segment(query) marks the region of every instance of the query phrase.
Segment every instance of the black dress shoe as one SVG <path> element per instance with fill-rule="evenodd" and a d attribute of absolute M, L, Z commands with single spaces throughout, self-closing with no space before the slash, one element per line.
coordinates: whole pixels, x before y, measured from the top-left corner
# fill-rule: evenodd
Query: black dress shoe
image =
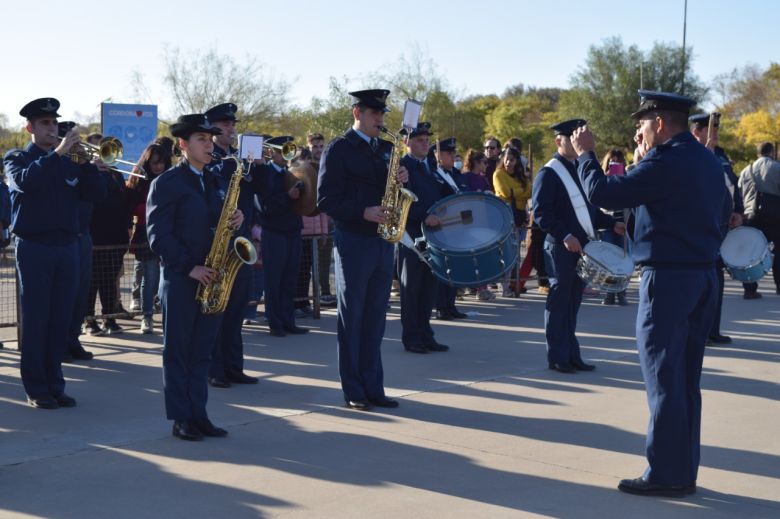
<path fill-rule="evenodd" d="M 370 403 L 377 407 L 388 408 L 396 408 L 399 406 L 399 402 L 397 400 L 391 399 L 385 396 L 381 396 L 383 397 L 369 399 Z"/>
<path fill-rule="evenodd" d="M 369 401 L 363 400 L 348 400 L 345 404 L 347 408 L 364 411 L 368 411 L 372 409 L 372 405 Z"/>
<path fill-rule="evenodd" d="M 424 346 L 428 351 L 435 352 L 440 352 L 449 351 L 449 346 L 442 344 L 441 344 L 434 342 L 435 343 L 424 344 Z"/>
<path fill-rule="evenodd" d="M 225 378 L 221 377 L 209 377 L 208 381 L 211 386 L 217 388 L 230 388 L 231 384 L 229 380 Z"/>
<path fill-rule="evenodd" d="M 721 344 L 728 344 L 732 342 L 732 338 L 731 337 L 720 334 L 715 334 L 717 335 L 711 335 L 710 334 L 709 339 L 712 343 Z"/>
<path fill-rule="evenodd" d="M 258 378 L 247 375 L 242 372 L 228 372 L 227 377 L 231 382 L 239 384 L 258 384 Z"/>
<path fill-rule="evenodd" d="M 455 318 L 449 311 L 445 310 L 437 310 L 436 312 L 436 316 L 437 320 L 444 320 L 448 321 L 456 319 Z"/>
<path fill-rule="evenodd" d="M 54 397 L 59 407 L 75 407 L 77 404 L 75 399 L 64 393 Z"/>
<path fill-rule="evenodd" d="M 309 329 L 296 326 L 291 326 L 287 327 L 288 326 L 284 327 L 284 331 L 290 334 L 294 334 L 296 335 L 309 333 Z"/>
<path fill-rule="evenodd" d="M 193 419 L 192 423 L 203 436 L 214 437 L 224 437 L 228 435 L 228 431 L 224 429 L 217 427 L 207 418 L 194 421 Z"/>
<path fill-rule="evenodd" d="M 649 482 L 642 477 L 633 479 L 622 479 L 617 487 L 620 491 L 632 494 L 639 495 L 666 497 L 682 497 L 694 493 L 696 488 L 695 484 L 687 486 L 670 486 L 654 484 Z"/>
<path fill-rule="evenodd" d="M 410 344 L 408 345 L 404 345 L 404 348 L 407 352 L 421 354 L 425 354 L 429 353 L 429 349 L 421 344 Z"/>
<path fill-rule="evenodd" d="M 76 360 L 89 360 L 93 359 L 94 355 L 93 353 L 88 351 L 84 349 L 76 350 L 70 352 L 71 357 Z"/>
<path fill-rule="evenodd" d="M 186 421 L 175 421 L 173 426 L 172 435 L 183 440 L 192 441 L 199 441 L 203 439 L 203 435 L 197 427 L 192 422 L 184 420 Z"/>
<path fill-rule="evenodd" d="M 271 336 L 280 337 L 285 337 L 287 334 L 284 330 L 280 329 L 272 328 L 270 330 L 270 334 Z"/>
<path fill-rule="evenodd" d="M 47 395 L 39 398 L 28 397 L 28 403 L 33 407 L 43 409 L 55 409 L 59 408 L 59 405 L 54 397 Z"/>
<path fill-rule="evenodd" d="M 459 319 L 463 319 L 468 318 L 468 314 L 461 312 L 454 308 L 450 308 L 450 313 L 454 318 Z"/>
<path fill-rule="evenodd" d="M 575 368 L 573 365 L 566 363 L 558 363 L 548 362 L 549 369 L 561 372 L 562 373 L 575 373 Z"/>
<path fill-rule="evenodd" d="M 757 292 L 745 292 L 743 295 L 743 299 L 749 300 L 762 298 L 762 294 Z"/>
<path fill-rule="evenodd" d="M 596 369 L 595 365 L 585 363 L 585 362 L 581 360 L 577 360 L 570 363 L 576 370 L 581 371 L 592 371 Z"/>

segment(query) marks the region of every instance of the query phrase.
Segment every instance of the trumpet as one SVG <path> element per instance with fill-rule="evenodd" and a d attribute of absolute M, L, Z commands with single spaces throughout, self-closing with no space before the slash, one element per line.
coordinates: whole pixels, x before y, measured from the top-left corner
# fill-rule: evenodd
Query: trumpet
<path fill-rule="evenodd" d="M 72 160 L 77 161 L 83 160 L 89 162 L 99 159 L 108 166 L 111 171 L 143 178 L 148 178 L 146 173 L 138 173 L 131 171 L 122 170 L 114 166 L 121 164 L 137 168 L 143 171 L 141 166 L 129 161 L 122 160 L 124 148 L 120 140 L 113 137 L 105 137 L 96 145 L 84 142 L 79 142 L 71 149 L 70 156 Z"/>
<path fill-rule="evenodd" d="M 267 159 L 271 158 L 272 151 L 275 150 L 280 151 L 285 161 L 291 161 L 295 156 L 297 152 L 297 145 L 290 141 L 282 145 L 263 143 L 263 148 L 268 151 Z"/>

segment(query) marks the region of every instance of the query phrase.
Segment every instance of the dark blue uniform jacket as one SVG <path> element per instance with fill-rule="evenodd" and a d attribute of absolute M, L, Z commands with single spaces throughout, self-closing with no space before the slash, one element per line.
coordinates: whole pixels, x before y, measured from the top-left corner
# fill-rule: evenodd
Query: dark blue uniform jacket
<path fill-rule="evenodd" d="M 75 240 L 80 231 L 80 200 L 95 202 L 105 197 L 106 181 L 93 164 L 78 165 L 68 157 L 61 157 L 53 151 L 46 151 L 31 142 L 24 150 L 11 150 L 4 158 L 5 169 L 8 176 L 12 208 L 12 231 L 24 239 L 52 245 L 63 245 Z"/>
<path fill-rule="evenodd" d="M 338 137 L 329 143 L 324 152 L 320 164 L 317 205 L 319 209 L 333 218 L 336 228 L 367 235 L 377 235 L 377 224 L 364 220 L 363 216 L 365 208 L 380 205 L 386 188 L 388 165 L 393 148 L 392 143 L 379 139 L 376 152 L 372 150 L 369 144 L 351 129 L 342 136 Z"/>
<path fill-rule="evenodd" d="M 285 186 L 285 173 L 276 170 L 274 166 L 269 163 L 259 167 L 259 190 L 258 198 L 260 209 L 258 221 L 262 228 L 278 233 L 299 234 L 302 227 L 302 218 L 292 211 L 292 201 Z"/>
<path fill-rule="evenodd" d="M 588 243 L 589 239 L 585 231 L 578 221 L 567 190 L 555 171 L 544 166 L 537 174 L 534 180 L 532 191 L 534 220 L 544 232 L 548 233 L 545 240 L 554 243 L 562 244 L 566 236 L 570 234 L 577 238 L 583 247 Z M 614 225 L 614 219 L 589 203 L 588 209 L 594 229 L 611 229 Z M 576 166 L 556 152 L 553 157 L 560 161 L 575 181 L 582 192 L 582 187 L 577 176 Z M 583 191 L 583 197 L 587 200 Z"/>
<path fill-rule="evenodd" d="M 188 276 L 193 267 L 204 264 L 214 237 L 213 231 L 218 221 L 221 210 L 221 203 L 215 191 L 210 172 L 204 172 L 205 193 L 197 175 L 191 170 L 188 162 L 184 159 L 180 164 L 168 170 L 153 180 L 151 184 L 146 206 L 147 232 L 152 251 L 159 256 L 164 267 L 164 272 L 171 271 Z"/>
<path fill-rule="evenodd" d="M 714 265 L 721 241 L 720 224 L 731 210 L 723 201 L 730 198 L 724 183 L 722 166 L 719 160 L 687 131 L 678 134 L 664 143 L 655 147 L 625 176 L 604 176 L 595 152 L 584 153 L 579 160 L 579 172 L 583 186 L 591 202 L 600 207 L 613 210 L 633 206 L 633 222 L 629 222 L 633 243 L 631 254 L 636 263 L 666 268 L 704 268 Z"/>

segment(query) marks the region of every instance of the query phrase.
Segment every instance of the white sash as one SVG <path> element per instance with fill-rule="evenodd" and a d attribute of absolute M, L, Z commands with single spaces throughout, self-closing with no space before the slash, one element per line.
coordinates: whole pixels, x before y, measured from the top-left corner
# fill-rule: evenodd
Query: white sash
<path fill-rule="evenodd" d="M 459 193 L 459 189 L 454 181 L 451 176 L 440 167 L 438 167 L 436 172 L 442 179 L 448 183 L 455 193 Z"/>
<path fill-rule="evenodd" d="M 545 166 L 554 170 L 564 185 L 567 191 L 578 221 L 586 233 L 590 240 L 595 240 L 595 234 L 590 215 L 587 205 L 577 184 L 571 176 L 565 166 L 558 160 L 553 157 Z"/>

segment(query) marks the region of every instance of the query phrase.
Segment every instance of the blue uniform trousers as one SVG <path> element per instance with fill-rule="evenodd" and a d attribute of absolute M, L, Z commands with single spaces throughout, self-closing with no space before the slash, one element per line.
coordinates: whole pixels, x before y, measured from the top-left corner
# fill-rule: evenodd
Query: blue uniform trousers
<path fill-rule="evenodd" d="M 222 318 L 221 314 L 215 315 L 205 315 L 200 313 L 199 304 L 195 299 L 197 282 L 185 274 L 165 271 L 163 266 L 163 277 L 160 288 L 163 313 L 164 348 L 163 359 L 164 392 L 167 418 L 176 421 L 207 418 L 206 407 L 208 394 L 207 379 L 211 355 Z"/>
<path fill-rule="evenodd" d="M 251 266 L 243 264 L 238 270 L 222 320 L 212 356 L 209 376 L 221 378 L 230 373 L 237 374 L 243 372 L 243 350 L 242 329 L 244 316 L 249 298 L 249 293 L 251 278 Z"/>
<path fill-rule="evenodd" d="M 545 266 L 550 282 L 550 289 L 547 296 L 544 316 L 545 322 L 545 332 L 548 362 L 564 364 L 581 361 L 580 346 L 576 336 L 576 326 L 577 316 L 582 299 L 584 283 L 576 274 L 576 265 L 579 258 L 579 254 L 568 251 L 563 244 L 546 242 L 544 244 Z"/>
<path fill-rule="evenodd" d="M 68 338 L 66 350 L 72 353 L 79 353 L 83 348 L 79 340 L 82 325 L 85 315 L 87 315 L 87 304 L 89 293 L 92 269 L 92 241 L 90 233 L 83 233 L 78 238 L 78 269 L 77 284 L 78 282 L 77 294 L 68 331 Z"/>
<path fill-rule="evenodd" d="M 716 336 L 720 334 L 722 306 L 724 292 L 725 286 L 724 265 L 721 258 L 719 258 L 715 268 L 715 272 L 718 284 L 716 307 L 712 326 L 709 332 L 709 336 Z"/>
<path fill-rule="evenodd" d="M 334 234 L 335 254 L 335 276 L 337 289 L 339 373 L 345 400 L 362 400 L 384 397 L 383 372 L 380 349 L 385 329 L 386 313 L 393 272 L 393 245 L 378 237 L 337 229 Z"/>
<path fill-rule="evenodd" d="M 696 481 L 700 454 L 701 397 L 700 383 L 705 341 L 712 325 L 717 298 L 718 286 L 714 269 L 655 269 L 644 267 L 642 273 L 636 331 L 639 357 L 646 387 L 650 416 L 646 444 L 646 454 L 649 464 L 645 477 L 654 484 L 679 486 L 690 485 Z"/>
<path fill-rule="evenodd" d="M 67 245 L 48 245 L 17 237 L 16 246 L 16 259 L 20 292 L 22 320 L 21 375 L 26 394 L 32 398 L 40 398 L 50 395 L 56 397 L 64 393 L 65 383 L 61 367 L 62 357 L 66 348 L 69 326 L 78 288 L 78 245 L 75 240 Z"/>
<path fill-rule="evenodd" d="M 270 231 L 262 229 L 261 246 L 264 272 L 265 276 L 265 310 L 270 328 L 282 330 L 287 327 L 295 327 L 294 305 L 293 301 L 296 291 L 296 286 L 300 265 L 302 241 L 298 230 L 293 234 Z"/>
<path fill-rule="evenodd" d="M 455 305 L 457 294 L 457 288 L 446 284 L 437 280 L 437 283 L 435 303 L 437 310 L 442 311 L 451 310 L 455 309 Z"/>
<path fill-rule="evenodd" d="M 434 333 L 430 324 L 430 316 L 437 293 L 438 282 L 427 265 L 420 260 L 415 253 L 404 246 L 399 246 L 399 270 L 402 338 L 402 342 L 405 346 L 418 345 L 428 345 L 434 343 Z"/>

